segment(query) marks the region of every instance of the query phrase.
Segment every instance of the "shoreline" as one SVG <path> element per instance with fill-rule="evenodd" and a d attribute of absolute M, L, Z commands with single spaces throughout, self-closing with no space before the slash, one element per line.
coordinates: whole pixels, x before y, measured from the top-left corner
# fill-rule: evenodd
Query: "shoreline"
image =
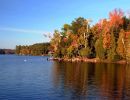
<path fill-rule="evenodd" d="M 91 58 L 93 59 L 86 58 L 82 57 L 84 58 L 79 57 L 81 58 L 75 57 L 77 58 L 51 58 L 50 60 L 58 61 L 69 62 L 82 62 L 95 63 L 111 63 L 124 64 L 129 64 L 130 62 L 129 62 L 125 60 L 112 61 L 106 60 L 108 59 L 102 60 L 98 58 Z"/>

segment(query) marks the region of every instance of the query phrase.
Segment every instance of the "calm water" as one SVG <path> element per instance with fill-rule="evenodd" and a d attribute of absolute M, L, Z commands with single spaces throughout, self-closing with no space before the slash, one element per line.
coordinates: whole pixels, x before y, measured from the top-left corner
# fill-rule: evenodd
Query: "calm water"
<path fill-rule="evenodd" d="M 46 61 L 47 57 L 40 57 L 24 56 L 4 55 L 0 55 L 0 100 L 130 100 L 130 66 L 128 65 L 110 64 L 102 64 L 82 63 L 68 63 L 58 62 Z"/>

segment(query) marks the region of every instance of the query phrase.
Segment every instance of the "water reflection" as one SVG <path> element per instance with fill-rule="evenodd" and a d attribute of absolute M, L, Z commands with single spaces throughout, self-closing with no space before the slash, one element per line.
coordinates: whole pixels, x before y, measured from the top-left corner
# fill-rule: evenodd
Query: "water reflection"
<path fill-rule="evenodd" d="M 53 67 L 53 78 L 54 86 L 57 87 L 61 87 L 65 92 L 63 93 L 68 93 L 72 94 L 70 96 L 71 98 L 75 98 L 75 100 L 79 99 L 79 100 L 83 99 L 84 100 L 89 99 L 91 98 L 93 100 L 93 99 L 100 100 L 119 100 L 130 99 L 130 66 L 128 65 L 110 64 L 103 64 L 97 63 L 99 64 L 89 63 L 72 63 L 66 62 L 68 63 L 60 62 L 54 62 Z"/>

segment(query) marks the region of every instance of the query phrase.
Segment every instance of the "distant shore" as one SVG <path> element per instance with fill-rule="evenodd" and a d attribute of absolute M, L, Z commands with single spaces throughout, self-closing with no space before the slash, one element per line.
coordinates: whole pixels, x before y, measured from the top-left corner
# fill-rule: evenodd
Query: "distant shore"
<path fill-rule="evenodd" d="M 0 49 L 0 54 L 15 54 L 15 50 L 13 49 Z"/>

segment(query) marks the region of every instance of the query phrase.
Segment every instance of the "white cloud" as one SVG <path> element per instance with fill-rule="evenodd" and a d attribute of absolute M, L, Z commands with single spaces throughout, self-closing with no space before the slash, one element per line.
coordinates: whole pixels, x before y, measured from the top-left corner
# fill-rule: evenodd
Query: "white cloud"
<path fill-rule="evenodd" d="M 40 34 L 43 35 L 41 34 L 49 35 L 47 34 L 51 32 L 46 32 L 41 30 L 37 30 L 23 29 L 16 28 L 6 27 L 0 27 L 0 31 L 9 31 L 14 32 L 25 33 L 36 34 Z"/>

